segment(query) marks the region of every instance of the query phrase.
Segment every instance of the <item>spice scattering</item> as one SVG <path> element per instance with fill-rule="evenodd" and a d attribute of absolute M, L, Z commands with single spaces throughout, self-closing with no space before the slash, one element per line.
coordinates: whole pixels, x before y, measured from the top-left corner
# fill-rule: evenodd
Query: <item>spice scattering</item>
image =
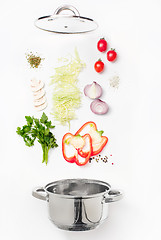
<path fill-rule="evenodd" d="M 31 52 L 27 54 L 26 53 L 26 58 L 28 62 L 29 63 L 31 68 L 38 68 L 42 61 L 43 60 L 45 59 L 43 58 L 42 58 L 37 54 L 38 53 L 34 54 Z"/>
<path fill-rule="evenodd" d="M 100 160 L 105 163 L 109 162 L 108 161 L 108 157 L 105 155 L 103 158 L 102 155 L 96 155 L 98 156 L 94 156 L 89 159 L 89 163 L 91 163 L 93 159 L 94 160 L 97 162 L 101 161 Z"/>
<path fill-rule="evenodd" d="M 120 80 L 119 76 L 116 75 L 116 76 L 111 77 L 109 80 L 110 87 L 117 89 L 119 88 Z"/>

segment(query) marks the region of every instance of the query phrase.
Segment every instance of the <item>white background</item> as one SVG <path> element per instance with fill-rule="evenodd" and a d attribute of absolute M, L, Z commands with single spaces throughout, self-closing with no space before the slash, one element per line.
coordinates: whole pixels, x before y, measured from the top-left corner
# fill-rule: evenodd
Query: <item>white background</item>
<path fill-rule="evenodd" d="M 130 1 L 126 0 L 100 1 L 84 0 L 60 1 L 17 0 L 1 2 L 0 31 L 0 71 L 1 91 L 0 95 L 1 111 L 0 123 L 1 127 L 0 150 L 1 148 L 0 171 L 1 193 L 0 198 L 0 238 L 4 240 L 17 239 L 58 239 L 62 240 L 89 239 L 129 240 L 152 239 L 157 240 L 161 239 L 160 225 L 161 221 L 161 184 L 160 171 L 161 152 L 160 147 L 161 125 L 161 112 L 160 108 L 161 96 L 160 92 L 161 86 L 161 2 L 157 0 Z M 56 126 L 54 133 L 58 140 L 59 148 L 50 151 L 48 167 L 42 164 L 42 152 L 38 143 L 32 148 L 27 148 L 22 140 L 16 133 L 16 128 L 25 124 L 25 115 L 41 116 L 41 113 L 34 112 L 30 84 L 30 79 L 33 73 L 29 70 L 25 56 L 26 51 L 40 52 L 45 59 L 41 72 L 41 77 L 44 82 L 48 100 L 48 107 L 45 111 L 51 119 L 51 95 L 52 89 L 49 85 L 51 76 L 54 72 L 58 57 L 64 56 L 69 53 L 73 53 L 76 46 L 81 57 L 86 63 L 87 67 L 79 76 L 79 85 L 81 89 L 87 84 L 96 81 L 103 87 L 104 92 L 102 99 L 109 103 L 110 111 L 106 116 L 96 116 L 89 109 L 90 100 L 82 96 L 82 106 L 77 112 L 78 120 L 72 121 L 70 130 L 73 134 L 84 122 L 92 120 L 96 122 L 99 130 L 103 129 L 105 135 L 109 138 L 109 142 L 105 149 L 103 154 L 112 155 L 108 163 L 92 163 L 82 167 L 67 163 L 63 158 L 61 152 L 61 138 L 68 131 L 68 127 Z M 55 180 L 74 177 L 93 178 L 109 182 L 113 187 L 123 189 L 125 194 L 124 198 L 120 201 L 110 205 L 109 219 L 97 229 L 87 232 L 68 232 L 57 229 L 48 219 L 46 203 L 32 197 L 31 192 L 35 186 L 43 186 L 50 182 Z M 93 33 L 81 35 L 69 36 L 51 34 L 36 29 L 33 24 L 34 20 L 39 17 L 51 14 L 57 7 L 64 3 L 73 4 L 83 16 L 94 18 L 99 23 L 99 29 Z M 114 47 L 118 53 L 118 59 L 114 64 L 106 61 L 106 54 L 99 53 L 96 48 L 97 40 L 103 36 L 108 40 L 109 48 Z M 99 75 L 93 69 L 93 64 L 100 56 L 104 60 L 106 69 L 103 74 Z M 109 87 L 109 78 L 116 74 L 120 76 L 120 86 L 118 90 L 114 90 Z"/>

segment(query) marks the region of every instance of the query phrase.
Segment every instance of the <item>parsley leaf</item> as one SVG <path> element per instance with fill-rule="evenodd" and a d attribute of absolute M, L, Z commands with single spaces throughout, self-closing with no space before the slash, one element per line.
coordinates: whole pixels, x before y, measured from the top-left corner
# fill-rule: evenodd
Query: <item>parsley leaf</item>
<path fill-rule="evenodd" d="M 40 119 L 40 120 L 36 118 L 29 116 L 25 116 L 25 117 L 27 124 L 22 127 L 23 128 L 17 127 L 17 134 L 23 137 L 24 143 L 25 141 L 26 146 L 30 147 L 34 145 L 34 142 L 37 138 L 37 140 L 41 145 L 43 152 L 43 158 L 42 162 L 48 163 L 48 153 L 51 147 L 52 148 L 58 147 L 55 136 L 53 134 L 50 130 L 50 129 L 55 128 L 51 121 L 48 121 L 48 118 L 44 112 L 43 113 Z"/>

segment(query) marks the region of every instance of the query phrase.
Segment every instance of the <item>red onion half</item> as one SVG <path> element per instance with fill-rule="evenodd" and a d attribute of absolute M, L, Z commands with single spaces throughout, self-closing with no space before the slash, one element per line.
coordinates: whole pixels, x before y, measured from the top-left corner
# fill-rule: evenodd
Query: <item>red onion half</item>
<path fill-rule="evenodd" d="M 90 97 L 88 98 L 94 99 L 99 98 L 102 94 L 102 88 L 98 83 L 94 82 L 93 83 L 85 86 L 84 91 L 85 96 Z"/>
<path fill-rule="evenodd" d="M 99 99 L 94 100 L 90 105 L 90 108 L 93 113 L 98 114 L 100 115 L 105 114 L 107 113 L 109 108 L 106 102 L 103 101 Z"/>

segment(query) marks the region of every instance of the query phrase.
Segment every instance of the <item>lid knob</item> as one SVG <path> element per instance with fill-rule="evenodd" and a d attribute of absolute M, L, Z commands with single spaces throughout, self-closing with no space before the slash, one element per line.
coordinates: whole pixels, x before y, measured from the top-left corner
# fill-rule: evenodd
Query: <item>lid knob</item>
<path fill-rule="evenodd" d="M 63 5 L 59 7 L 55 10 L 54 15 L 56 15 L 61 14 L 59 13 L 65 10 L 70 10 L 73 14 L 73 15 L 77 16 L 81 16 L 80 15 L 77 9 L 74 7 L 70 5 Z"/>

